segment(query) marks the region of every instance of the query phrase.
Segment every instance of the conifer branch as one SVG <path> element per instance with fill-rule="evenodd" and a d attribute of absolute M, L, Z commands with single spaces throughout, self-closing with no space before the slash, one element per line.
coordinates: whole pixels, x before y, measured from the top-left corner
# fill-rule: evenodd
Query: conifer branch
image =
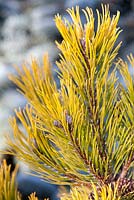
<path fill-rule="evenodd" d="M 98 20 L 97 29 L 94 28 L 94 17 L 92 9 L 87 8 L 83 11 L 87 22 L 83 27 L 80 16 L 79 7 L 68 9 L 68 12 L 71 17 L 72 21 L 70 22 L 64 19 L 58 14 L 55 18 L 56 25 L 64 40 L 60 43 L 56 43 L 61 52 L 60 59 L 57 63 L 59 70 L 60 89 L 58 89 L 51 72 L 48 56 L 44 56 L 44 65 L 40 68 L 36 60 L 33 60 L 30 68 L 23 66 L 22 71 L 17 67 L 18 76 L 10 76 L 11 80 L 19 87 L 22 94 L 26 97 L 29 102 L 24 111 L 16 111 L 16 116 L 22 124 L 25 129 L 27 134 L 20 130 L 14 117 L 11 121 L 11 125 L 14 133 L 14 141 L 8 137 L 7 141 L 8 145 L 14 149 L 12 153 L 17 152 L 17 157 L 28 163 L 32 169 L 38 173 L 47 181 L 59 184 L 66 184 L 72 187 L 76 186 L 78 190 L 72 189 L 70 196 L 61 200 L 83 199 L 98 200 L 119 200 L 126 195 L 133 192 L 133 179 L 129 179 L 127 173 L 132 177 L 131 168 L 134 169 L 134 156 L 130 157 L 134 151 L 133 126 L 134 128 L 134 114 L 133 110 L 134 104 L 134 87 L 133 76 L 129 73 L 128 64 L 121 60 L 116 63 L 116 68 L 119 66 L 120 71 L 126 83 L 126 87 L 120 86 L 116 76 L 116 69 L 113 70 L 113 61 L 118 53 L 121 43 L 116 46 L 115 43 L 121 31 L 117 26 L 119 18 L 119 12 L 111 18 L 109 8 L 107 5 L 102 6 L 102 14 L 97 11 Z M 130 63 L 134 64 L 134 58 L 130 55 Z M 32 198 L 36 198 L 34 193 Z"/>

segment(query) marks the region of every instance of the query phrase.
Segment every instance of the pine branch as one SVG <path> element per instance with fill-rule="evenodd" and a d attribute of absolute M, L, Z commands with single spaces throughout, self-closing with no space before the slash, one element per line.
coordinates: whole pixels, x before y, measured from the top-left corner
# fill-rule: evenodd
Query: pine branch
<path fill-rule="evenodd" d="M 79 187 L 75 192 L 72 188 L 72 196 L 65 198 L 65 200 L 70 200 L 71 198 L 83 200 L 83 195 L 85 199 L 119 200 L 127 194 L 132 193 L 133 187 L 133 179 L 128 179 L 127 174 L 132 178 L 132 173 L 134 160 L 132 156 L 134 151 L 134 139 L 133 135 L 134 119 L 134 114 L 133 110 L 134 104 L 134 86 L 133 77 L 129 72 L 127 63 L 121 60 L 116 62 L 116 67 L 113 71 L 113 63 L 120 47 L 121 43 L 114 45 L 121 31 L 117 26 L 119 18 L 119 12 L 111 18 L 108 6 L 102 6 L 102 15 L 97 10 L 98 20 L 97 27 L 95 30 L 94 21 L 94 15 L 92 9 L 87 8 L 83 11 L 87 22 L 83 26 L 81 21 L 79 7 L 67 9 L 72 21 L 70 22 L 58 15 L 55 18 L 56 25 L 64 40 L 60 43 L 56 43 L 61 52 L 60 59 L 57 63 L 59 70 L 60 89 L 58 90 L 50 69 L 51 66 L 47 55 L 44 58 L 44 62 L 42 67 L 39 66 L 37 61 L 33 59 L 30 69 L 23 65 L 22 70 L 17 68 L 18 75 L 9 77 L 19 87 L 21 92 L 27 99 L 29 103 L 24 110 L 16 111 L 16 116 L 22 124 L 26 132 L 21 131 L 17 124 L 17 119 L 13 118 L 10 122 L 14 133 L 13 140 L 8 137 L 7 144 L 14 149 L 11 153 L 17 152 L 17 157 L 29 164 L 31 168 L 47 181 L 55 183 L 60 185 L 65 184 Z M 118 67 L 125 81 L 127 89 L 123 87 L 119 87 L 119 82 L 116 75 L 117 67 Z M 134 58 L 130 55 L 129 60 L 131 64 L 134 64 Z M 83 184 L 84 189 L 80 190 Z M 32 198 L 36 198 L 35 193 Z"/>

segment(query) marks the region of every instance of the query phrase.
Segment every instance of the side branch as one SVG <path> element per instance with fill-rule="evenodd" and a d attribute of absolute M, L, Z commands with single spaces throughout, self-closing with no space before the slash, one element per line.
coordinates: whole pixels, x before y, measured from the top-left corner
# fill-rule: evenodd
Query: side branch
<path fill-rule="evenodd" d="M 134 156 L 133 154 L 132 158 L 127 161 L 124 165 L 120 175 L 118 179 L 120 180 L 121 179 L 125 178 L 126 175 L 132 162 L 134 162 Z"/>
<path fill-rule="evenodd" d="M 93 169 L 93 165 L 92 162 L 87 159 L 85 152 L 82 152 L 79 144 L 78 143 L 77 137 L 75 141 L 74 140 L 72 133 L 72 130 L 74 129 L 70 128 L 69 127 L 70 133 L 70 138 L 73 146 L 76 151 L 81 159 L 82 159 L 87 167 L 89 173 L 93 173 L 92 174 L 95 180 L 99 180 L 97 181 L 101 183 L 99 184 L 103 184 L 102 178 L 95 173 Z"/>

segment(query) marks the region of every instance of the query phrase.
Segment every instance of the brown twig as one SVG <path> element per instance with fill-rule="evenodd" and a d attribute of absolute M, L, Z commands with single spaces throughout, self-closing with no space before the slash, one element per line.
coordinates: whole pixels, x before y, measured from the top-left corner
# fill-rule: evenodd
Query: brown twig
<path fill-rule="evenodd" d="M 132 162 L 134 161 L 134 154 L 131 159 L 130 157 L 129 161 L 128 159 L 124 165 L 119 177 L 118 180 L 121 179 L 125 178 L 126 175 Z"/>
<path fill-rule="evenodd" d="M 93 173 L 92 174 L 95 180 L 97 179 L 100 183 L 101 184 L 103 184 L 102 178 L 95 173 L 93 169 L 93 165 L 91 161 L 88 161 L 87 157 L 86 156 L 85 152 L 82 152 L 80 147 L 78 143 L 78 141 L 76 138 L 75 142 L 72 134 L 72 131 L 70 131 L 70 137 L 72 144 L 76 150 L 76 151 L 80 157 L 84 162 L 88 169 L 89 173 Z"/>
<path fill-rule="evenodd" d="M 93 112 L 92 108 L 94 107 L 96 107 L 97 102 L 96 95 L 96 88 L 94 88 L 94 94 L 91 88 L 90 86 L 89 93 L 91 97 L 91 105 L 92 107 L 89 112 L 90 112 L 90 121 L 92 121 L 92 123 L 94 126 L 94 133 L 97 126 L 99 135 L 98 144 L 101 143 L 99 146 L 99 153 L 102 159 L 106 158 L 104 159 L 106 159 L 107 154 L 106 153 L 106 148 L 105 141 L 103 141 L 103 140 L 100 133 L 99 118 L 97 113 L 95 119 L 93 116 Z M 82 48 L 82 52 L 81 52 L 87 65 L 88 71 L 87 73 L 87 69 L 84 67 L 84 71 L 85 71 L 87 77 L 89 77 L 90 72 L 91 74 L 90 69 L 90 65 L 88 57 L 86 54 L 86 42 L 84 36 L 80 41 Z M 103 150 L 102 148 L 103 146 Z"/>

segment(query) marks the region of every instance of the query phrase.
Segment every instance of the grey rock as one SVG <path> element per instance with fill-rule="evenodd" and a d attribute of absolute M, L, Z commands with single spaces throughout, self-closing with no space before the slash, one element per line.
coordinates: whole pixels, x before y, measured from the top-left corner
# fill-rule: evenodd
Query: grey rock
<path fill-rule="evenodd" d="M 123 59 L 126 60 L 127 60 L 127 55 L 131 54 L 131 52 L 134 56 L 134 41 L 132 41 L 132 42 L 124 47 L 121 54 Z"/>
<path fill-rule="evenodd" d="M 1 15 L 3 15 L 3 17 L 8 17 L 8 16 L 16 14 L 20 12 L 21 10 L 21 6 L 19 2 L 15 0 L 5 0 L 7 1 L 0 0 L 0 7 Z"/>
<path fill-rule="evenodd" d="M 27 101 L 26 100 L 21 94 L 13 89 L 9 89 L 5 91 L 1 97 L 0 102 L 0 106 L 3 106 L 4 109 L 5 107 L 12 113 L 14 109 L 19 107 L 23 108 L 25 105 Z"/>
<path fill-rule="evenodd" d="M 122 16 L 125 15 L 130 12 L 131 8 L 131 0 L 117 0 L 119 1 L 115 0 L 102 0 L 101 3 L 108 4 L 109 4 L 111 13 L 114 14 L 117 12 L 118 9 L 120 11 Z"/>
<path fill-rule="evenodd" d="M 134 77 L 134 66 L 131 65 L 127 58 L 127 54 L 129 56 L 131 53 L 134 57 L 134 40 L 132 43 L 126 46 L 123 50 L 121 55 L 122 55 L 123 60 L 125 60 L 128 64 L 129 71 L 132 76 Z"/>
<path fill-rule="evenodd" d="M 50 5 L 46 5 L 38 7 L 33 9 L 30 14 L 31 21 L 31 25 L 30 27 L 32 34 L 37 36 L 38 37 L 44 37 L 42 36 L 49 38 L 53 38 L 55 36 L 55 32 L 57 35 L 57 30 L 53 19 L 55 14 L 59 12 L 61 8 L 56 4 L 52 4 Z"/>
<path fill-rule="evenodd" d="M 134 11 L 134 0 L 131 0 L 131 3 L 132 11 Z"/>
<path fill-rule="evenodd" d="M 40 6 L 33 8 L 33 9 L 30 14 L 31 18 L 35 21 L 37 20 L 38 21 L 44 19 L 44 21 L 46 16 L 51 16 L 56 13 L 57 13 L 59 9 L 59 5 L 58 7 L 57 3 L 54 3 L 50 5 L 48 4 L 46 4 L 42 6 Z"/>
<path fill-rule="evenodd" d="M 127 42 L 127 45 L 130 41 L 130 44 L 133 40 L 134 42 L 134 12 L 129 13 L 128 15 L 121 17 L 119 24 L 122 29 L 123 29 L 123 34 L 122 32 L 124 39 L 124 41 Z"/>
<path fill-rule="evenodd" d="M 5 22 L 2 29 L 3 40 L 1 42 L 0 48 L 2 49 L 4 53 L 8 55 L 8 54 L 20 52 L 24 51 L 28 46 L 30 41 L 28 36 L 27 31 L 29 27 L 28 17 L 25 15 L 15 15 L 8 17 Z"/>
<path fill-rule="evenodd" d="M 28 60 L 31 60 L 32 56 L 33 58 L 37 58 L 37 60 L 42 61 L 43 55 L 48 52 L 50 61 L 52 61 L 56 58 L 58 51 L 56 47 L 56 45 L 55 45 L 51 42 L 46 42 L 48 41 L 44 42 L 44 44 L 31 47 L 27 52 L 25 57 L 27 61 Z"/>
<path fill-rule="evenodd" d="M 42 38 L 42 40 L 46 38 L 51 38 L 55 36 L 57 30 L 54 22 L 53 17 L 47 17 L 44 19 L 42 19 L 38 21 L 37 19 L 37 21 L 33 21 L 32 25 L 31 26 L 31 31 L 34 36 L 36 36 L 37 40 L 38 41 L 39 41 L 38 37 L 41 38 Z"/>
<path fill-rule="evenodd" d="M 88 6 L 93 8 L 94 6 L 94 4 L 95 6 L 97 2 L 98 4 L 98 0 L 89 0 L 91 1 L 87 0 L 72 0 L 74 1 L 70 0 L 66 0 L 68 1 L 65 1 L 65 8 L 71 8 L 76 6 L 77 5 L 81 8 L 86 8 L 84 7 Z"/>
<path fill-rule="evenodd" d="M 0 104 L 0 150 L 5 148 L 6 146 L 5 138 L 5 134 L 10 133 L 11 129 L 9 125 L 8 120 L 9 116 L 11 116 L 11 113 L 8 108 L 4 107 Z"/>
<path fill-rule="evenodd" d="M 2 107 L 0 103 L 0 124 L 1 124 L 8 119 L 8 118 L 11 113 L 6 107 L 4 109 L 3 105 Z"/>
<path fill-rule="evenodd" d="M 128 66 L 130 74 L 134 77 L 134 66 L 132 66 L 129 62 Z"/>
<path fill-rule="evenodd" d="M 8 76 L 9 70 L 7 65 L 3 63 L 0 63 L 0 89 L 1 89 L 5 86 L 9 84 L 10 80 L 9 82 Z"/>

